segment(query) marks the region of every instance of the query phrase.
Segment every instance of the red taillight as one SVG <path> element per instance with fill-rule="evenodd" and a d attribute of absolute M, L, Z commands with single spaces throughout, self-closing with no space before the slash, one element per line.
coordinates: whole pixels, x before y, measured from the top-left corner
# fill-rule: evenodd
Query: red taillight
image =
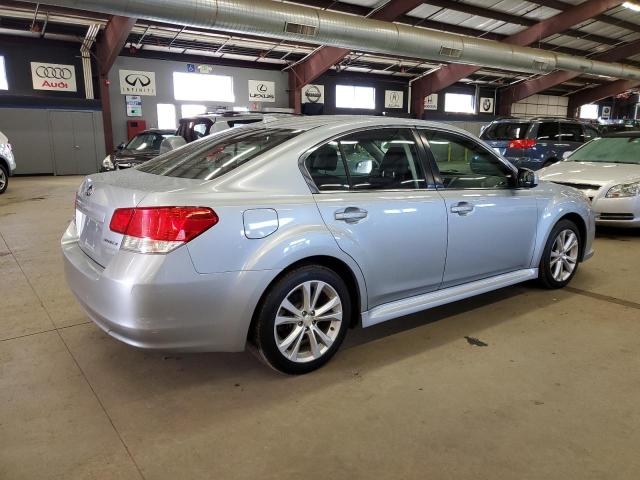
<path fill-rule="evenodd" d="M 188 242 L 219 222 L 219 218 L 212 209 L 203 207 L 142 207 L 140 208 L 124 208 L 115 210 L 110 223 L 110 229 L 115 232 L 132 237 L 143 238 L 152 240 L 172 242 Z"/>
<path fill-rule="evenodd" d="M 536 143 L 536 139 L 517 139 L 515 140 L 511 140 L 508 145 L 508 148 L 512 148 L 527 149 L 535 147 Z"/>

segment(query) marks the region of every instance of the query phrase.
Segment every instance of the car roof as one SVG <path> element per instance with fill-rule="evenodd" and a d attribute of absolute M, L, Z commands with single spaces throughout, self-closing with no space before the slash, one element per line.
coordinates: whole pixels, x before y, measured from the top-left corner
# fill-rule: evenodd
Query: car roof
<path fill-rule="evenodd" d="M 499 118 L 493 121 L 500 124 L 501 122 L 508 123 L 524 123 L 546 121 L 550 121 L 565 122 L 585 124 L 590 125 L 594 125 L 587 121 L 580 119 L 576 119 L 557 117 L 544 117 L 531 117 L 530 118 L 512 117 Z"/>
<path fill-rule="evenodd" d="M 207 113 L 181 118 L 180 121 L 189 121 L 205 119 L 209 119 L 215 122 L 217 119 L 234 120 L 261 119 L 266 116 L 291 116 L 295 114 L 280 112 L 214 112 L 212 113 Z"/>
<path fill-rule="evenodd" d="M 318 115 L 316 116 L 286 116 L 276 117 L 268 116 L 261 122 L 252 124 L 247 127 L 257 128 L 261 127 L 276 128 L 288 128 L 297 130 L 308 131 L 320 127 L 347 127 L 352 128 L 384 126 L 403 126 L 410 127 L 415 126 L 435 128 L 442 128 L 443 126 L 448 130 L 458 132 L 468 136 L 470 134 L 464 130 L 444 122 L 429 121 L 407 118 L 380 116 L 354 115 Z"/>
<path fill-rule="evenodd" d="M 640 138 L 640 130 L 631 130 L 629 131 L 621 131 L 608 133 L 603 135 L 603 138 Z"/>
<path fill-rule="evenodd" d="M 175 130 L 171 129 L 148 129 L 138 133 L 137 135 L 149 133 L 155 133 L 163 135 L 167 135 L 175 133 Z"/>

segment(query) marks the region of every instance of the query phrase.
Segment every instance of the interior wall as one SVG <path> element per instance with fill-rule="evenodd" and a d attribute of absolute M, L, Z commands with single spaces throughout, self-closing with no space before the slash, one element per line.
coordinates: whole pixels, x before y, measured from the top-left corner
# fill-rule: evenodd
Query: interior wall
<path fill-rule="evenodd" d="M 256 80 L 270 81 L 275 83 L 275 102 L 265 102 L 260 105 L 264 108 L 274 107 L 281 108 L 289 108 L 288 91 L 288 74 L 279 70 L 267 70 L 215 65 L 215 59 L 211 59 L 212 74 L 232 76 L 236 102 L 232 103 L 222 102 L 192 102 L 175 100 L 173 86 L 173 72 L 188 72 L 187 66 L 188 62 L 147 58 L 119 56 L 109 74 L 110 86 L 110 99 L 114 140 L 115 145 L 127 140 L 127 131 L 126 124 L 127 120 L 145 120 L 148 128 L 156 128 L 158 123 L 157 108 L 158 103 L 170 103 L 176 106 L 176 121 L 180 116 L 180 107 L 184 104 L 204 104 L 210 112 L 219 107 L 227 107 L 238 106 L 249 107 L 250 103 L 248 95 L 248 80 Z M 120 93 L 119 78 L 120 69 L 129 70 L 154 72 L 156 77 L 156 96 L 142 96 L 142 117 L 126 117 L 126 97 Z"/>
<path fill-rule="evenodd" d="M 537 117 L 541 116 L 558 117 L 567 118 L 568 101 L 568 97 L 564 96 L 538 95 L 533 95 L 511 105 L 511 115 L 521 117 Z"/>

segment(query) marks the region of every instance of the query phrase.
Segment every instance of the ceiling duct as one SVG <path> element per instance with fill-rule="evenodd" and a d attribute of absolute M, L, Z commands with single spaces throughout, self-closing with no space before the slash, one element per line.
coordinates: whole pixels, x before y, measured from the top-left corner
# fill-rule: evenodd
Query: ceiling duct
<path fill-rule="evenodd" d="M 46 0 L 47 4 L 102 13 L 202 28 L 208 28 L 241 34 L 248 34 L 286 40 L 292 40 L 372 52 L 446 62 L 462 63 L 518 71 L 536 73 L 550 72 L 559 69 L 623 79 L 640 80 L 640 68 L 588 59 L 539 49 L 517 46 L 495 41 L 381 21 L 293 4 L 266 0 L 108 0 Z"/>

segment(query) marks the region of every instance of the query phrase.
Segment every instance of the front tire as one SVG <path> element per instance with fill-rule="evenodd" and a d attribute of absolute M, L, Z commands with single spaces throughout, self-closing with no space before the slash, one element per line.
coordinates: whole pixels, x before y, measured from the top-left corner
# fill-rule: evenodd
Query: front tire
<path fill-rule="evenodd" d="M 351 301 L 348 289 L 344 281 L 333 270 L 317 265 L 311 265 L 298 268 L 288 273 L 271 286 L 257 312 L 254 334 L 254 341 L 261 358 L 272 368 L 287 374 L 302 374 L 310 372 L 324 365 L 335 353 L 344 339 L 351 317 Z"/>
<path fill-rule="evenodd" d="M 9 174 L 7 169 L 4 165 L 0 163 L 0 194 L 4 193 L 6 190 L 8 186 L 9 180 Z"/>
<path fill-rule="evenodd" d="M 581 239 L 579 231 L 576 225 L 572 221 L 566 220 L 562 220 L 555 225 L 550 234 L 545 247 L 539 267 L 539 281 L 544 288 L 555 289 L 565 287 L 571 280 L 577 271 L 581 249 Z"/>

